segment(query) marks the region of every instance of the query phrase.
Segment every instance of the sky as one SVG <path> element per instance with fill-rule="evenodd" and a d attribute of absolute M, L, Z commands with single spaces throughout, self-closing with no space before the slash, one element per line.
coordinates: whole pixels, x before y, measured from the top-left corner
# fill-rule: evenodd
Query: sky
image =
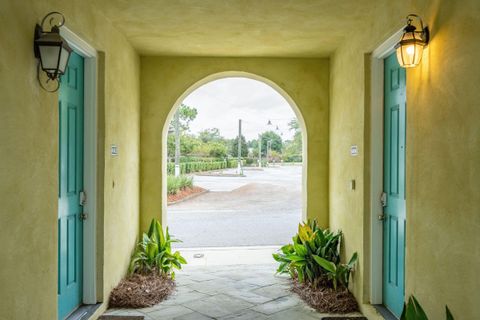
<path fill-rule="evenodd" d="M 235 138 L 238 134 L 238 120 L 242 118 L 242 133 L 247 140 L 258 139 L 258 134 L 270 130 L 276 131 L 277 125 L 279 134 L 283 133 L 282 140 L 288 140 L 292 139 L 294 132 L 289 130 L 288 123 L 291 119 L 296 118 L 295 114 L 286 100 L 276 91 L 268 85 L 262 82 L 246 78 L 226 78 L 210 82 L 197 89 L 184 99 L 183 103 L 197 109 L 198 115 L 190 124 L 190 132 L 195 134 L 207 128 L 218 128 L 222 136 L 226 138 Z M 272 125 L 266 125 L 270 119 Z"/>

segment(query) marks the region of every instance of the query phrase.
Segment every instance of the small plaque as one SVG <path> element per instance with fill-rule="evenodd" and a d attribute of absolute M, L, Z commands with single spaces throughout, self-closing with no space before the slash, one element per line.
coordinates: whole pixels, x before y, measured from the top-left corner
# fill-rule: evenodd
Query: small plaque
<path fill-rule="evenodd" d="M 118 146 L 114 144 L 112 144 L 111 147 L 111 155 L 113 156 L 117 156 L 118 154 Z"/>
<path fill-rule="evenodd" d="M 358 146 L 356 145 L 352 145 L 350 149 L 350 152 L 351 156 L 357 156 L 359 153 Z"/>

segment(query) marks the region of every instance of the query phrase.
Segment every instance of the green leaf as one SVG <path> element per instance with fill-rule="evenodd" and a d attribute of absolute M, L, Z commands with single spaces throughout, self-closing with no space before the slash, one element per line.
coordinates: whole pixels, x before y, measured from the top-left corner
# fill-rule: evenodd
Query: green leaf
<path fill-rule="evenodd" d="M 280 249 L 284 254 L 288 254 L 293 253 L 294 249 L 293 250 L 293 245 L 289 244 L 284 246 L 283 245 Z"/>
<path fill-rule="evenodd" d="M 404 302 L 404 305 L 400 319 L 401 320 L 407 320 L 406 315 L 406 305 Z"/>
<path fill-rule="evenodd" d="M 288 254 L 290 255 L 286 255 L 286 259 L 288 259 L 292 261 L 299 262 L 297 261 L 302 261 L 306 260 L 302 257 L 298 256 L 294 254 Z"/>
<path fill-rule="evenodd" d="M 323 258 L 316 255 L 313 255 L 314 260 L 324 269 L 329 272 L 334 273 L 336 273 L 336 265 L 333 263 Z"/>
<path fill-rule="evenodd" d="M 426 314 L 419 303 L 416 298 L 412 295 L 409 299 L 406 308 L 406 313 L 405 315 L 407 320 L 413 319 L 416 320 L 428 320 L 428 318 Z"/>
<path fill-rule="evenodd" d="M 303 283 L 304 281 L 304 275 L 303 271 L 300 267 L 296 267 L 295 270 L 296 270 L 299 282 Z"/>
<path fill-rule="evenodd" d="M 446 310 L 446 320 L 454 320 L 454 318 L 451 312 L 448 307 L 449 306 L 445 306 Z"/>
<path fill-rule="evenodd" d="M 298 244 L 294 244 L 295 251 L 297 255 L 301 257 L 305 257 L 305 256 L 307 253 L 307 248 L 306 250 L 305 246 Z"/>
<path fill-rule="evenodd" d="M 350 260 L 347 265 L 348 265 L 349 268 L 352 269 L 356 263 L 358 259 L 358 255 L 356 251 L 352 256 Z"/>

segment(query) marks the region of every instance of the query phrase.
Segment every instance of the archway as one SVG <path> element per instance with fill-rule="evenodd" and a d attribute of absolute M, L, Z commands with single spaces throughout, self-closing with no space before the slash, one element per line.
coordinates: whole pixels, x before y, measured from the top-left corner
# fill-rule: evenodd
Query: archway
<path fill-rule="evenodd" d="M 293 111 L 297 119 L 301 131 L 302 141 L 302 172 L 301 191 L 302 212 L 301 219 L 304 220 L 307 218 L 307 157 L 307 130 L 303 116 L 295 102 L 282 88 L 272 81 L 266 78 L 251 73 L 236 71 L 228 71 L 213 74 L 202 79 L 193 84 L 178 97 L 175 103 L 171 108 L 165 121 L 162 132 L 162 221 L 164 225 L 168 225 L 167 214 L 167 160 L 168 156 L 167 151 L 167 140 L 169 125 L 176 111 L 187 97 L 192 93 L 201 87 L 213 81 L 229 78 L 245 78 L 258 81 L 269 86 L 285 100 Z"/>

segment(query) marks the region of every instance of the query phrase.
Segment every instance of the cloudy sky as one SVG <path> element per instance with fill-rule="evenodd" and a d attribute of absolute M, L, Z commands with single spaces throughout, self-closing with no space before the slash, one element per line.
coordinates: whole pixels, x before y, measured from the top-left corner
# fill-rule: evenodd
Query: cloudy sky
<path fill-rule="evenodd" d="M 242 134 L 249 140 L 256 139 L 259 133 L 269 130 L 276 130 L 277 125 L 284 141 L 293 138 L 293 132 L 288 129 L 288 122 L 296 116 L 288 103 L 282 96 L 269 86 L 260 81 L 244 78 L 225 78 L 208 83 L 194 91 L 184 100 L 184 104 L 194 107 L 198 110 L 197 118 L 190 125 L 190 131 L 195 134 L 207 128 L 218 128 L 222 136 L 233 139 L 238 133 L 238 119 L 242 119 Z M 266 126 L 270 119 L 273 126 Z"/>

